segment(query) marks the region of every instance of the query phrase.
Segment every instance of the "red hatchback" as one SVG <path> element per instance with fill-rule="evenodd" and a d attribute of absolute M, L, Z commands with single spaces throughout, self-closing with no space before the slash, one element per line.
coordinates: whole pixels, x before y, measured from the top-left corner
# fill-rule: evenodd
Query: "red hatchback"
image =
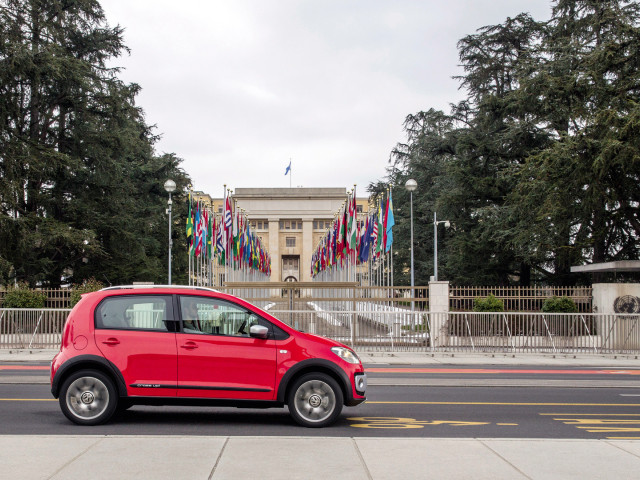
<path fill-rule="evenodd" d="M 286 404 L 295 422 L 308 427 L 323 427 L 335 422 L 344 405 L 353 406 L 364 402 L 367 380 L 362 363 L 351 349 L 335 341 L 295 330 L 264 311 L 236 297 L 201 287 L 113 287 L 85 295 L 70 313 L 64 329 L 60 351 L 53 359 L 51 367 L 51 390 L 66 417 L 80 425 L 95 425 L 108 421 L 115 412 L 137 404 L 154 405 L 209 405 L 244 407 L 281 407 Z"/>

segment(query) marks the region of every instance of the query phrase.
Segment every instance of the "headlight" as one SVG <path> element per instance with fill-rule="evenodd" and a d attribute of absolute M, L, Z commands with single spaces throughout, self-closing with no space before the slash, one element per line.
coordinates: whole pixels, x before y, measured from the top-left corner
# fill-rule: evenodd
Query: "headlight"
<path fill-rule="evenodd" d="M 357 364 L 361 363 L 359 357 L 351 350 L 347 348 L 341 347 L 332 347 L 331 350 L 332 352 L 340 357 L 347 362 L 353 364 Z"/>

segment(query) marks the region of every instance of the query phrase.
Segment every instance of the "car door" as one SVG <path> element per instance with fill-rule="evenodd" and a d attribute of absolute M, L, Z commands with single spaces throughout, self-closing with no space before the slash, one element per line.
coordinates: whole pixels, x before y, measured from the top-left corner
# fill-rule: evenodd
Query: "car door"
<path fill-rule="evenodd" d="M 177 354 L 176 337 L 177 323 L 174 317 L 172 295 L 118 295 L 105 298 L 96 308 L 95 319 L 95 342 L 106 359 L 113 363 L 123 376 L 130 396 L 164 396 L 175 397 L 177 388 Z"/>
<path fill-rule="evenodd" d="M 178 354 L 178 396 L 229 399 L 262 400 L 272 400 L 275 396 L 274 390 L 276 367 L 276 342 L 272 338 L 262 339 L 249 337 L 249 329 L 252 324 L 259 324 L 271 328 L 271 324 L 240 305 L 214 298 L 182 295 L 179 302 L 182 321 L 182 330 L 177 334 Z"/>

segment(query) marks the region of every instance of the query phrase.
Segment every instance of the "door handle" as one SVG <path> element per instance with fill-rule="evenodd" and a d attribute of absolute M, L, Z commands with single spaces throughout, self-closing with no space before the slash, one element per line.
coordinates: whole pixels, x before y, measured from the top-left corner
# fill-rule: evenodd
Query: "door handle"
<path fill-rule="evenodd" d="M 119 340 L 116 338 L 111 337 L 101 343 L 111 346 L 114 346 L 120 344 Z"/>
<path fill-rule="evenodd" d="M 191 350 L 197 348 L 198 348 L 198 346 L 195 342 L 191 341 L 187 341 L 184 345 L 181 345 L 181 348 Z"/>

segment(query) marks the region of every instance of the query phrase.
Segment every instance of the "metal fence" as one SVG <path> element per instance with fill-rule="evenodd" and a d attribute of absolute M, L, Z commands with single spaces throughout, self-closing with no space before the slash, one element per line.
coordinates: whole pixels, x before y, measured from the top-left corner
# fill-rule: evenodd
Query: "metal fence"
<path fill-rule="evenodd" d="M 491 294 L 503 301 L 505 312 L 540 312 L 545 300 L 554 296 L 559 297 L 565 296 L 571 298 L 576 304 L 580 313 L 590 313 L 592 309 L 592 287 L 580 286 L 565 287 L 559 286 L 535 286 L 531 287 L 509 286 L 504 287 L 498 286 L 487 286 L 483 287 L 471 286 L 449 286 L 450 310 L 455 311 L 473 311 L 475 298 L 485 298 Z"/>
<path fill-rule="evenodd" d="M 44 307 L 49 308 L 57 309 L 70 307 L 71 290 L 67 288 L 61 288 L 59 289 L 38 289 L 39 292 L 46 294 L 47 298 Z M 6 293 L 6 289 L 0 287 L 0 307 L 2 307 L 3 300 Z"/>
<path fill-rule="evenodd" d="M 0 348 L 33 349 L 56 348 L 60 345 L 63 326 L 70 311 L 69 309 L 0 309 Z"/>
<path fill-rule="evenodd" d="M 414 309 L 425 311 L 429 309 L 429 286 L 404 287 L 390 286 L 361 286 L 356 283 L 303 282 L 298 283 L 280 282 L 238 282 L 215 288 L 221 291 L 234 294 L 262 307 L 271 304 L 292 310 L 307 308 L 306 301 L 319 301 L 326 308 L 350 308 L 348 302 L 366 301 L 376 305 L 386 305 L 394 307 L 400 307 L 413 304 Z M 451 285 L 449 289 L 449 303 L 451 311 L 472 311 L 475 299 L 493 295 L 502 300 L 506 312 L 540 312 L 545 299 L 555 296 L 566 296 L 574 300 L 580 313 L 590 313 L 592 309 L 592 287 L 556 287 L 546 286 L 524 287 L 513 286 L 505 287 L 498 286 L 472 287 Z M 47 295 L 46 308 L 69 308 L 71 289 L 44 289 L 40 290 Z M 0 288 L 0 309 L 5 291 Z"/>
<path fill-rule="evenodd" d="M 413 304 L 414 309 L 428 310 L 429 306 L 428 287 L 409 287 L 369 286 L 363 287 L 354 282 L 295 282 L 277 282 L 247 283 L 229 283 L 222 287 L 216 287 L 217 290 L 235 295 L 263 308 L 268 307 L 277 310 L 313 310 L 317 308 L 324 310 L 356 310 L 358 303 L 365 303 L 374 308 L 382 307 L 401 308 L 407 308 Z"/>
<path fill-rule="evenodd" d="M 361 351 L 412 351 L 435 352 L 457 351 L 472 352 L 521 353 L 531 352 L 546 353 L 617 353 L 640 354 L 640 316 L 625 314 L 596 314 L 488 313 L 456 312 L 431 313 L 386 305 L 372 306 L 365 302 L 357 302 L 355 309 L 324 309 L 320 307 L 297 310 L 278 310 L 269 305 L 265 307 L 272 315 L 296 329 L 332 338 Z M 69 309 L 0 309 L 0 348 L 57 348 L 60 344 L 62 331 Z"/>

